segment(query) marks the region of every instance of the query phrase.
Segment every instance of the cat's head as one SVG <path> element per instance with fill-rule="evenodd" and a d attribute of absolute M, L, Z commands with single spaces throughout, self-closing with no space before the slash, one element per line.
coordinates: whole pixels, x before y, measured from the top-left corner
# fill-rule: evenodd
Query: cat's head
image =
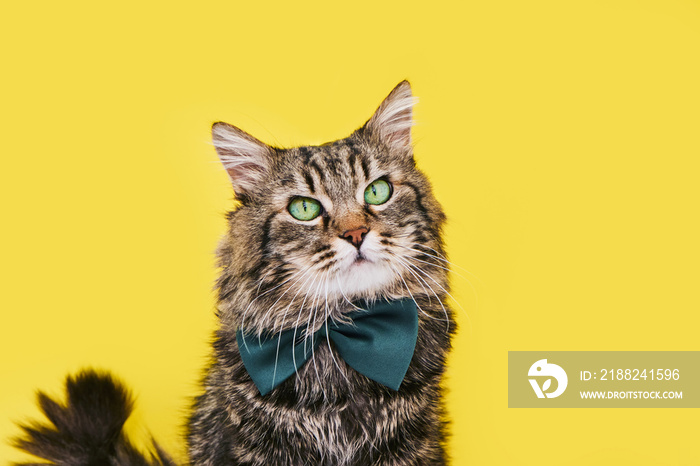
<path fill-rule="evenodd" d="M 234 323 L 260 329 L 287 326 L 319 308 L 338 308 L 337 304 L 363 298 L 424 296 L 441 294 L 447 286 L 445 273 L 439 262 L 444 253 L 440 236 L 444 215 L 425 176 L 415 167 L 411 137 L 413 97 L 409 82 L 403 81 L 389 94 L 366 124 L 346 138 L 321 145 L 282 149 L 269 146 L 237 128 L 225 123 L 215 123 L 212 129 L 214 145 L 229 175 L 240 205 L 229 214 L 230 230 L 218 250 L 222 273 L 219 283 L 219 310 L 232 318 Z"/>

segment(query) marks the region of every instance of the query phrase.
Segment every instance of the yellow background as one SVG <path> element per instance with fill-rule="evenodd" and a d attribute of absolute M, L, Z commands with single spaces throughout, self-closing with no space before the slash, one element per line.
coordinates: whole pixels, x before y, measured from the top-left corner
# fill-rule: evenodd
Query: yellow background
<path fill-rule="evenodd" d="M 37 415 L 32 392 L 39 387 L 58 394 L 64 374 L 88 365 L 106 368 L 121 376 L 138 395 L 138 409 L 128 428 L 140 438 L 149 430 L 171 451 L 182 452 L 181 427 L 206 360 L 213 319 L 214 247 L 224 228 L 223 214 L 232 204 L 229 183 L 209 143 L 209 124 L 220 119 L 238 125 L 267 142 L 285 145 L 319 143 L 344 136 L 364 122 L 396 82 L 408 77 L 421 100 L 416 109 L 416 153 L 450 219 L 446 237 L 457 274 L 453 278 L 461 328 L 449 366 L 447 404 L 453 423 L 450 450 L 456 465 L 688 465 L 700 462 L 697 440 L 698 411 L 691 409 L 516 410 L 507 408 L 507 350 L 699 350 L 699 249 L 700 2 L 688 0 L 640 1 L 605 0 L 553 1 L 496 0 L 455 2 L 200 2 L 184 8 L 179 2 L 5 2 L 0 20 L 0 200 L 0 315 L 0 438 L 18 433 L 11 421 Z M 2 461 L 21 458 L 4 444 L 0 448 Z"/>

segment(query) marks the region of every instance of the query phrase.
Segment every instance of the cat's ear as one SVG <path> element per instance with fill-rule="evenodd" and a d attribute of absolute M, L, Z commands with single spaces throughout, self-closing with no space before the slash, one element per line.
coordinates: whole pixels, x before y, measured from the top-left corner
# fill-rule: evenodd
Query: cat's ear
<path fill-rule="evenodd" d="M 217 122 L 212 127 L 212 137 L 216 150 L 223 165 L 227 171 L 232 182 L 235 193 L 239 196 L 244 196 L 260 186 L 260 182 L 270 170 L 274 149 L 245 132 L 236 127 L 223 122 Z"/>
<path fill-rule="evenodd" d="M 410 83 L 406 79 L 396 86 L 380 105 L 374 114 L 365 125 L 363 129 L 390 147 L 399 150 L 411 150 L 411 128 L 413 124 L 412 113 L 413 105 L 418 101 L 412 94 Z"/>

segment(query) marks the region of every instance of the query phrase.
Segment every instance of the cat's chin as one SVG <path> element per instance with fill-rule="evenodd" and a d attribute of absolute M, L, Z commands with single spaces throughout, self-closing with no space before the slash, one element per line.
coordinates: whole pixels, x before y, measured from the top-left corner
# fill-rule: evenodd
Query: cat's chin
<path fill-rule="evenodd" d="M 335 294 L 340 298 L 345 297 L 352 299 L 373 297 L 378 295 L 382 295 L 384 290 L 395 281 L 395 273 L 388 265 L 378 261 L 373 261 L 365 257 L 358 257 L 343 270 L 339 272 L 335 281 L 331 280 L 329 284 L 329 293 Z"/>

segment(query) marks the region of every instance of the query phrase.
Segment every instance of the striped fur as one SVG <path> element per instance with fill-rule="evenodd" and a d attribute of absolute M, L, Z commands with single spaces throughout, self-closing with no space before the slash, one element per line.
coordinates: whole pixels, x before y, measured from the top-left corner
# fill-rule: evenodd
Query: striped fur
<path fill-rule="evenodd" d="M 229 232 L 217 250 L 222 273 L 218 282 L 220 327 L 215 340 L 213 361 L 204 381 L 204 394 L 198 398 L 190 424 L 189 445 L 192 464 L 289 465 L 445 465 L 445 429 L 440 383 L 454 325 L 451 312 L 444 303 L 448 288 L 441 232 L 444 216 L 425 176 L 415 167 L 410 140 L 412 97 L 409 83 L 403 82 L 389 95 L 366 125 L 344 139 L 318 146 L 283 149 L 256 146 L 252 155 L 232 153 L 214 140 L 223 161 L 235 166 L 254 162 L 257 182 L 244 188 L 237 178 L 240 174 L 229 171 L 241 205 L 229 214 Z M 321 345 L 311 361 L 267 396 L 260 396 L 242 364 L 235 338 L 237 328 L 259 333 L 308 326 L 318 329 L 328 317 L 342 319 L 352 308 L 350 302 L 360 298 L 376 299 L 413 297 L 419 306 L 419 337 L 415 354 L 401 389 L 396 393 L 351 370 L 336 354 L 331 343 Z M 310 222 L 296 221 L 285 209 L 293 196 L 311 197 L 320 201 L 326 213 Z M 394 195 L 382 206 L 366 205 L 363 198 L 364 188 L 379 177 L 391 181 Z M 368 261 L 356 264 L 357 249 L 339 236 L 346 230 L 362 226 L 370 229 L 360 250 Z M 241 131 L 235 128 L 223 138 L 233 147 Z M 213 129 L 218 138 L 231 126 L 217 123 Z"/>

